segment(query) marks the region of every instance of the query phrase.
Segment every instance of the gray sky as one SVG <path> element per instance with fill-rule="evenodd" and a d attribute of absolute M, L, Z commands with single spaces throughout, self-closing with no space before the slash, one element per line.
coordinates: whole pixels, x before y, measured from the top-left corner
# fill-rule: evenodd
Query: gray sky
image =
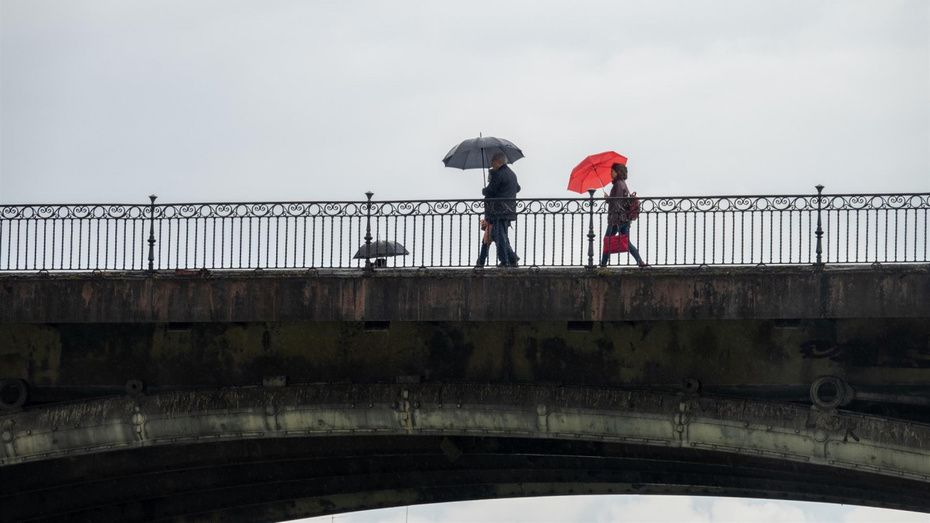
<path fill-rule="evenodd" d="M 815 503 L 704 497 L 668 496 L 568 496 L 513 499 L 412 506 L 408 512 L 402 507 L 298 520 L 303 523 L 457 523 L 743 523 L 928 523 L 930 515 L 892 510 Z"/>
<path fill-rule="evenodd" d="M 930 190 L 930 3 L 925 0 L 765 1 L 688 0 L 655 2 L 477 1 L 461 3 L 381 1 L 0 0 L 0 203 L 143 202 L 154 191 L 164 201 L 357 200 L 370 188 L 379 199 L 479 198 L 480 173 L 443 168 L 441 158 L 456 143 L 481 132 L 515 141 L 527 156 L 514 165 L 526 197 L 565 197 L 568 173 L 585 155 L 612 149 L 630 157 L 630 185 L 642 195 L 802 193 L 823 182 L 829 192 L 925 192 Z M 537 515 L 523 521 L 610 521 L 659 514 L 663 521 L 820 521 L 925 521 L 926 516 L 848 507 L 689 498 L 583 497 L 440 505 L 412 508 L 411 521 L 491 521 Z M 343 523 L 403 521 L 395 509 L 341 517 Z"/>
<path fill-rule="evenodd" d="M 807 192 L 819 181 L 831 192 L 927 191 L 930 187 L 930 1 L 914 0 L 744 2 L 712 0 L 647 2 L 477 1 L 452 7 L 440 2 L 18 0 L 0 0 L 0 202 L 141 201 L 153 191 L 164 201 L 356 199 L 369 188 L 381 199 L 480 197 L 480 173 L 443 168 L 441 158 L 456 142 L 481 132 L 510 139 L 522 147 L 527 157 L 515 164 L 526 197 L 571 196 L 565 189 L 568 171 L 587 154 L 613 149 L 630 157 L 631 187 L 644 195 Z"/>

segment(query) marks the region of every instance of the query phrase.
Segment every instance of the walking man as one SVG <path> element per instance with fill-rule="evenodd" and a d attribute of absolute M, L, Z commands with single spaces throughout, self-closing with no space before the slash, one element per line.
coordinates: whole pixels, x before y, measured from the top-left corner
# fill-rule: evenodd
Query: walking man
<path fill-rule="evenodd" d="M 516 195 L 521 189 L 514 172 L 508 167 L 506 155 L 499 152 L 492 155 L 489 173 L 489 182 L 482 192 L 485 197 L 486 213 L 486 218 L 491 228 L 491 240 L 495 243 L 499 264 L 505 267 L 517 267 L 517 257 L 511 246 L 508 234 L 510 223 L 516 219 Z"/>

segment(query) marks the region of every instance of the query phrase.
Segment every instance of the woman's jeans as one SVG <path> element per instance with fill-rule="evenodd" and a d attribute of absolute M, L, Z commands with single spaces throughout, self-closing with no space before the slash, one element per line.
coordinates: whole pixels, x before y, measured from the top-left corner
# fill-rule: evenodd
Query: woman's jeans
<path fill-rule="evenodd" d="M 630 222 L 625 222 L 618 225 L 613 225 L 608 228 L 605 234 L 605 238 L 617 234 L 629 234 L 630 226 Z M 645 265 L 636 246 L 630 241 L 628 244 L 628 252 L 636 261 L 638 265 Z M 602 255 L 600 266 L 607 266 L 609 259 L 609 254 L 605 252 Z"/>

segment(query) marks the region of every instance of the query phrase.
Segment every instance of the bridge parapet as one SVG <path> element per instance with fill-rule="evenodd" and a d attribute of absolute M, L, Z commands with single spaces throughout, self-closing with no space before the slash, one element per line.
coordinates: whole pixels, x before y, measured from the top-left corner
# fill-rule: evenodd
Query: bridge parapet
<path fill-rule="evenodd" d="M 930 265 L 885 266 L 866 267 L 696 268 L 596 271 L 573 269 L 480 271 L 462 270 L 379 271 L 374 274 L 352 271 L 229 271 L 182 273 L 110 273 L 91 275 L 32 275 L 0 276 L 0 323 L 244 322 L 249 321 L 604 321 L 887 318 L 929 318 L 930 310 Z"/>
<path fill-rule="evenodd" d="M 502 383 L 544 382 L 607 387 L 681 387 L 683 383 L 702 383 L 705 391 L 806 401 L 821 376 L 837 377 L 820 383 L 825 390 L 838 387 L 836 405 L 872 400 L 904 406 L 893 414 L 925 421 L 930 367 L 930 268 L 912 265 L 879 267 L 662 269 L 592 272 L 581 269 L 526 271 L 421 271 L 249 272 L 12 276 L 0 276 L 0 336 L 5 341 L 0 378 L 22 380 L 31 385 L 33 399 L 41 403 L 71 398 L 80 391 L 121 391 L 132 382 L 157 390 L 188 387 L 260 384 L 266 377 L 285 376 L 297 383 L 326 381 L 391 382 L 400 379 Z"/>

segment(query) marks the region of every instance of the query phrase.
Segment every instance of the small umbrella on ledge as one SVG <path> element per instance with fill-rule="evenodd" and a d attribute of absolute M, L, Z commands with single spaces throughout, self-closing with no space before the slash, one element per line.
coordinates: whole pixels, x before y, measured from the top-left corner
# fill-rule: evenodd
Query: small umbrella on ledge
<path fill-rule="evenodd" d="M 371 241 L 370 246 L 366 244 L 361 245 L 353 257 L 353 259 L 367 259 L 376 258 L 375 266 L 385 266 L 387 257 L 408 255 L 409 253 L 403 245 L 395 241 L 383 240 Z"/>

